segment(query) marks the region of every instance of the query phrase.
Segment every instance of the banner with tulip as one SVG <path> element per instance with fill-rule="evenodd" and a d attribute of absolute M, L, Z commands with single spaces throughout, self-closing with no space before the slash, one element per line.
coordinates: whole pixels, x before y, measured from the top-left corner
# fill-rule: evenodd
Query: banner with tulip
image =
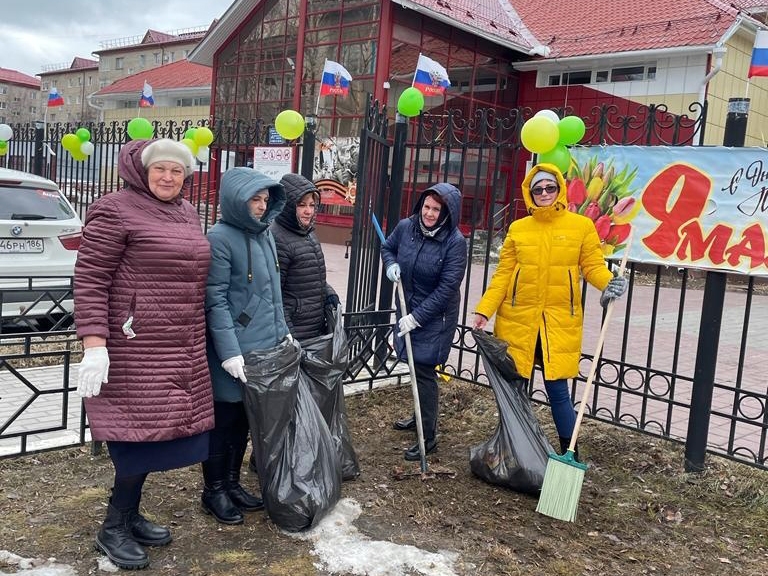
<path fill-rule="evenodd" d="M 630 230 L 634 231 L 630 257 L 633 261 L 659 265 L 716 270 L 768 277 L 768 169 L 765 165 L 765 151 L 757 148 L 603 146 L 599 147 L 576 147 L 570 151 L 572 162 L 566 176 L 569 209 L 593 219 L 607 258 L 621 257 Z"/>

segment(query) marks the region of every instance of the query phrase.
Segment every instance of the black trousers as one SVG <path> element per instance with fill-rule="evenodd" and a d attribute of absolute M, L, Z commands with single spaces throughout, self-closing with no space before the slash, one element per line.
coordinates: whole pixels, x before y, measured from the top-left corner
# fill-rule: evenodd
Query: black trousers
<path fill-rule="evenodd" d="M 425 442 L 435 439 L 437 434 L 437 427 L 439 400 L 439 390 L 435 365 L 414 364 L 421 412 L 422 427 L 424 435 Z"/>
<path fill-rule="evenodd" d="M 243 454 L 246 448 L 248 437 L 249 427 L 243 402 L 222 402 L 214 401 L 214 410 L 215 426 L 210 435 L 210 456 L 226 454 L 231 452 Z"/>

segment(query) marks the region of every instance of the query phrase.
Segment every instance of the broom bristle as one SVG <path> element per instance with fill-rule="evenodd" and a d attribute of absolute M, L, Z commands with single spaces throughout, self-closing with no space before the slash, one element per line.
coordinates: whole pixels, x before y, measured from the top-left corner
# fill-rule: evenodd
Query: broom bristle
<path fill-rule="evenodd" d="M 536 511 L 543 514 L 560 520 L 572 522 L 576 519 L 581 490 L 587 466 L 575 460 L 573 451 L 568 451 L 562 456 L 550 453 L 543 481 L 541 492 Z"/>

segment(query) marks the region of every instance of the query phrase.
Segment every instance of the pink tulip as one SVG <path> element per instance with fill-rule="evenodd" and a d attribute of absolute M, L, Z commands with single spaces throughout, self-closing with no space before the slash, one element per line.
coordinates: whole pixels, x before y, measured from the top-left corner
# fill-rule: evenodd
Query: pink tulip
<path fill-rule="evenodd" d="M 623 216 L 629 213 L 632 209 L 636 201 L 634 197 L 625 197 L 617 202 L 613 207 L 613 214 L 616 216 Z"/>
<path fill-rule="evenodd" d="M 596 221 L 602 214 L 599 204 L 596 202 L 591 202 L 584 211 L 584 215 L 593 220 Z"/>
<path fill-rule="evenodd" d="M 606 215 L 598 217 L 595 223 L 595 227 L 597 231 L 599 237 L 601 241 L 605 240 L 609 233 L 611 226 L 611 221 L 610 216 Z"/>

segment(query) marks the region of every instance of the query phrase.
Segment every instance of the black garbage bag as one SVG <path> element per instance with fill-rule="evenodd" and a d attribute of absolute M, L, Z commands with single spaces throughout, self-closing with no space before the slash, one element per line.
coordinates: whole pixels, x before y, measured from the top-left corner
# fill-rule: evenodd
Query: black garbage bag
<path fill-rule="evenodd" d="M 343 385 L 343 377 L 348 365 L 348 342 L 344 328 L 341 308 L 335 308 L 329 315 L 328 326 L 333 328 L 332 332 L 303 342 L 302 349 L 301 369 L 308 376 L 311 392 L 327 424 L 334 442 L 341 467 L 343 480 L 353 480 L 360 474 L 359 463 L 351 439 L 345 405 Z"/>
<path fill-rule="evenodd" d="M 506 353 L 507 343 L 481 331 L 475 330 L 471 333 L 477 343 L 490 385 L 494 393 L 499 414 L 499 423 L 490 438 L 481 444 L 470 448 L 470 467 L 473 474 L 490 483 L 507 487 L 519 492 L 536 494 L 540 492 L 547 466 L 548 456 L 553 450 L 533 412 L 526 388 L 526 381 L 516 370 L 513 359 Z"/>
<path fill-rule="evenodd" d="M 307 376 L 300 369 L 301 348 L 298 343 L 286 340 L 274 348 L 245 354 L 245 373 L 248 381 L 243 387 L 244 399 L 256 456 L 256 464 L 266 511 L 273 522 L 287 531 L 296 532 L 313 526 L 339 501 L 341 490 L 341 470 L 333 439 L 324 418 L 312 396 Z"/>

